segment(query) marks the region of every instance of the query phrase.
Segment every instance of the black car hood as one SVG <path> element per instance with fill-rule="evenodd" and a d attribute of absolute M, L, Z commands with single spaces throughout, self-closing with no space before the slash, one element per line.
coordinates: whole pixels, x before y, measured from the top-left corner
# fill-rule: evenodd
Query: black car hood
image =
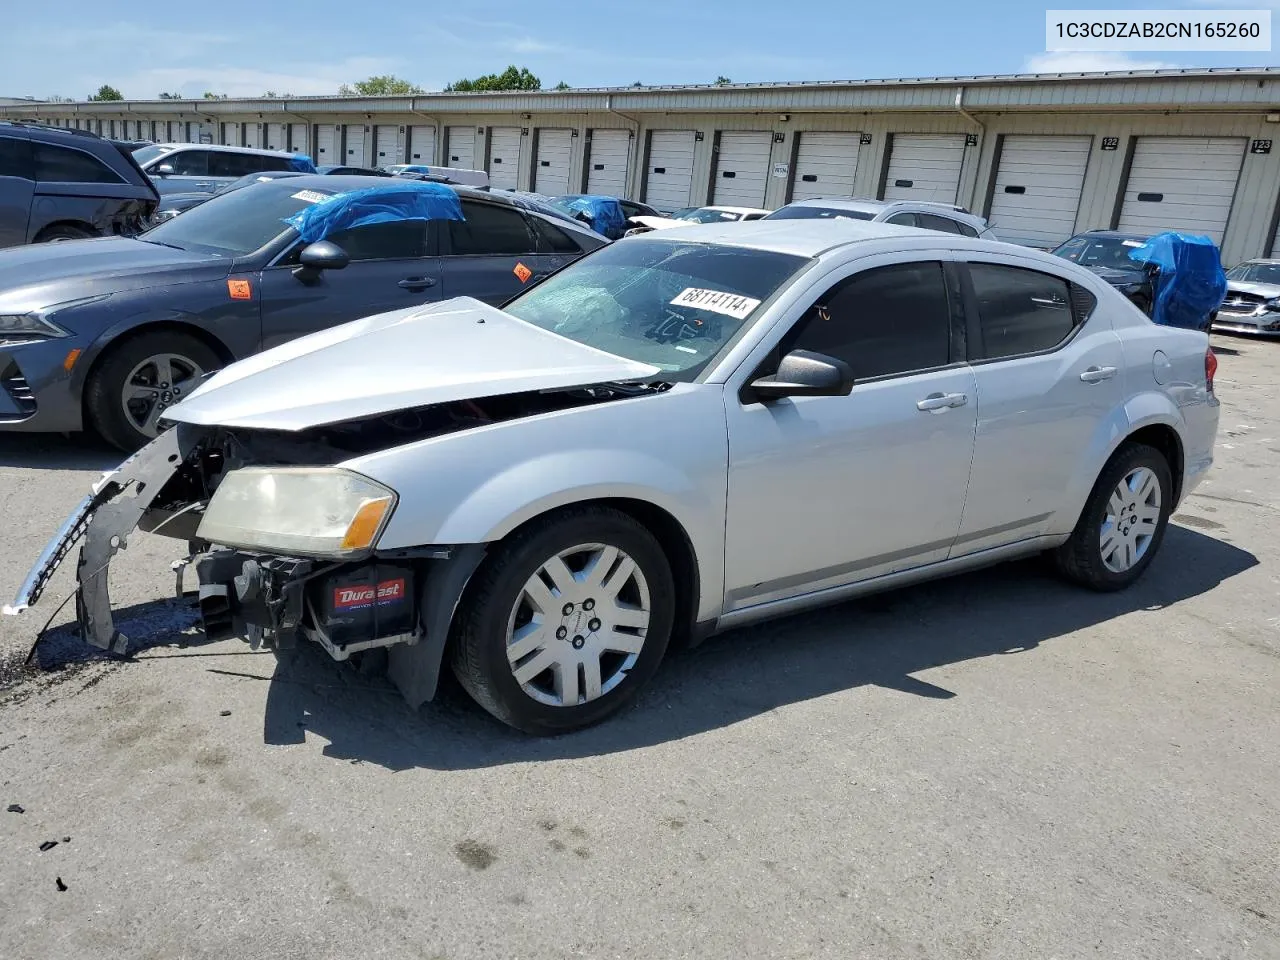
<path fill-rule="evenodd" d="M 185 193 L 173 193 L 162 196 L 157 210 L 177 209 L 184 210 L 212 198 L 214 194 L 207 192 L 189 192 Z"/>
<path fill-rule="evenodd" d="M 1114 286 L 1121 286 L 1136 283 L 1142 283 L 1145 279 L 1145 271 L 1140 267 L 1135 265 L 1133 269 L 1098 266 L 1087 266 L 1086 268 Z"/>
<path fill-rule="evenodd" d="M 108 237 L 83 240 L 58 241 L 11 248 L 0 252 L 0 313 L 22 313 L 79 298 L 168 284 L 206 280 L 229 273 L 233 263 L 231 259 L 120 237 Z"/>

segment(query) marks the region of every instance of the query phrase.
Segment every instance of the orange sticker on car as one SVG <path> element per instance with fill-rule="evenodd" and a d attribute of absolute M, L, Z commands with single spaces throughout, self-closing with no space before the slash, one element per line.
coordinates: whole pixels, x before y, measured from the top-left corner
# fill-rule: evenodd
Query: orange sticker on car
<path fill-rule="evenodd" d="M 516 277 L 524 284 L 532 277 L 533 273 L 528 267 L 521 262 L 518 262 L 513 270 Z"/>
<path fill-rule="evenodd" d="M 252 298 L 252 294 L 250 281 L 242 279 L 227 279 L 227 285 L 230 298 L 234 300 L 247 300 Z"/>

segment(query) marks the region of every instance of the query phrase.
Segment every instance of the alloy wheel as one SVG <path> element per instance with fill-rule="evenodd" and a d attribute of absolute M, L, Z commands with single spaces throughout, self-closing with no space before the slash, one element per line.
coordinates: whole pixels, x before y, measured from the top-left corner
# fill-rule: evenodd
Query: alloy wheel
<path fill-rule="evenodd" d="M 187 396 L 197 387 L 205 372 L 199 363 L 179 354 L 165 353 L 148 357 L 136 365 L 125 380 L 121 396 L 122 407 L 126 418 L 133 427 L 145 436 L 154 437 L 158 435 L 158 422 L 164 410 Z"/>

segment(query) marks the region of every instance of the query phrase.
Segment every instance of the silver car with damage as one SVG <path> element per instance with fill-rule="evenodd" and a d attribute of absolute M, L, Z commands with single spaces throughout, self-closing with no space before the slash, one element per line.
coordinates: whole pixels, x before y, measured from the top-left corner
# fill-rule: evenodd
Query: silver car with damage
<path fill-rule="evenodd" d="M 186 540 L 209 636 L 243 636 L 279 649 L 314 641 L 335 658 L 385 657 L 388 673 L 413 705 L 431 698 L 446 663 L 485 710 L 534 734 L 574 729 L 607 717 L 652 676 L 670 643 L 865 593 L 1047 551 L 1070 579 L 1099 590 L 1123 589 L 1143 573 L 1158 551 L 1171 512 L 1210 469 L 1219 413 L 1206 334 L 1155 325 L 1101 278 L 1056 256 L 978 239 L 851 220 L 762 221 L 646 235 L 605 246 L 498 308 L 465 298 L 370 317 L 295 340 L 227 367 L 168 413 L 172 428 L 102 480 L 44 551 L 10 611 L 32 604 L 81 533 L 79 614 L 89 642 L 123 652 L 107 593 L 106 567 L 138 527 Z"/>
<path fill-rule="evenodd" d="M 1212 329 L 1225 332 L 1280 336 L 1280 259 L 1255 259 L 1237 265 L 1227 272 L 1228 289 L 1223 302 L 1213 319 Z"/>

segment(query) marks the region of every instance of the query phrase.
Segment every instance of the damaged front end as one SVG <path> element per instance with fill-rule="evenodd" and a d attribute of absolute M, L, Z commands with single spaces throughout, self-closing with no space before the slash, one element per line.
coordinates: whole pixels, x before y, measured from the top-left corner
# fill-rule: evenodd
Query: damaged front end
<path fill-rule="evenodd" d="M 77 571 L 77 618 L 87 643 L 122 656 L 130 643 L 113 620 L 108 584 L 109 566 L 137 529 L 185 541 L 187 554 L 174 564 L 177 595 L 186 597 L 193 573 L 203 628 L 210 641 L 244 636 L 252 646 L 283 650 L 311 640 L 339 662 L 377 648 L 387 648 L 387 672 L 413 707 L 433 698 L 450 625 L 466 584 L 484 557 L 487 544 L 431 544 L 382 552 L 376 542 L 400 495 L 341 465 L 353 457 L 495 422 L 649 392 L 654 386 L 614 384 L 447 402 L 297 431 L 176 423 L 98 482 L 47 545 L 5 614 L 16 614 L 35 604 L 76 543 L 83 539 Z"/>

